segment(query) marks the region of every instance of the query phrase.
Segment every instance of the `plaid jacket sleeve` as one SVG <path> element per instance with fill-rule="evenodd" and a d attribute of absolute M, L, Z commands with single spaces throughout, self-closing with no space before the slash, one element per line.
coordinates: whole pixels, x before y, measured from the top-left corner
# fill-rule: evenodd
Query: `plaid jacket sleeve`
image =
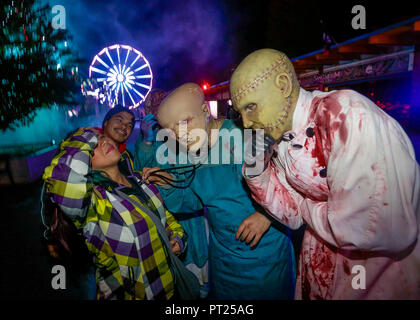
<path fill-rule="evenodd" d="M 89 204 L 93 185 L 86 176 L 90 169 L 91 156 L 94 147 L 97 143 L 97 138 L 95 132 L 88 130 L 80 129 L 61 143 L 58 154 L 53 159 L 50 165 L 45 169 L 43 178 L 46 182 L 46 190 L 52 202 L 58 204 L 65 214 L 75 222 L 79 228 L 84 219 Z"/>
<path fill-rule="evenodd" d="M 170 239 L 176 239 L 181 248 L 181 252 L 183 252 L 185 247 L 186 247 L 188 237 L 183 228 L 177 221 L 173 215 L 167 210 L 165 208 L 166 220 L 166 224 L 165 226 L 168 234 L 170 235 Z"/>

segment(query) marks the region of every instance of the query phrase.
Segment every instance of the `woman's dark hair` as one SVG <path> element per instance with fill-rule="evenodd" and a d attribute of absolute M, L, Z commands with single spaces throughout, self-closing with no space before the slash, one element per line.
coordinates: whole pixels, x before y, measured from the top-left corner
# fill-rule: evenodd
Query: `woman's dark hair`
<path fill-rule="evenodd" d="M 74 248 L 71 248 L 71 240 L 76 232 L 75 227 L 68 220 L 63 213 L 58 207 L 55 204 L 52 213 L 50 230 L 53 237 L 62 247 L 70 256 L 73 252 Z"/>
<path fill-rule="evenodd" d="M 48 201 L 45 209 L 48 210 L 50 217 L 50 231 L 52 238 L 51 244 L 57 249 L 58 259 L 64 264 L 70 267 L 81 270 L 86 270 L 89 268 L 91 261 L 91 256 L 86 245 L 84 235 L 77 230 L 75 226 L 56 204 Z"/>

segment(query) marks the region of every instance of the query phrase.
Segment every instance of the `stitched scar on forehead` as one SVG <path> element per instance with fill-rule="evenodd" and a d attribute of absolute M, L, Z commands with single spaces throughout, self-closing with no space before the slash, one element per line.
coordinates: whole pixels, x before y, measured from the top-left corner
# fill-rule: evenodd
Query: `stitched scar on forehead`
<path fill-rule="evenodd" d="M 251 91 L 256 90 L 260 84 L 261 84 L 266 80 L 270 78 L 274 72 L 278 71 L 282 67 L 286 71 L 286 66 L 284 57 L 277 57 L 271 65 L 271 66 L 267 67 L 265 71 L 259 74 L 246 84 L 233 93 L 232 97 L 232 101 L 235 105 L 239 103 L 239 101 Z"/>

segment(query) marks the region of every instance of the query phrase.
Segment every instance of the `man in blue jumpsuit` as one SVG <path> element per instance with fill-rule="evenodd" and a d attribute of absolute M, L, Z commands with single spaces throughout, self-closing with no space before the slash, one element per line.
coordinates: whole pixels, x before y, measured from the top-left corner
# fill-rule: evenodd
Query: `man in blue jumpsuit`
<path fill-rule="evenodd" d="M 174 214 L 175 217 L 182 226 L 188 236 L 188 247 L 183 256 L 183 264 L 194 273 L 200 281 L 201 287 L 201 298 L 205 298 L 208 293 L 208 239 L 206 229 L 206 222 L 203 210 L 189 214 L 181 213 Z M 161 141 L 156 141 L 156 134 L 160 127 L 157 122 L 156 118 L 158 107 L 162 100 L 167 95 L 163 90 L 157 89 L 149 94 L 145 102 L 145 110 L 147 114 L 141 121 L 140 126 L 140 132 L 135 145 L 134 168 L 139 171 L 142 171 L 144 167 L 152 167 L 160 165 L 156 159 L 157 149 L 164 143 Z M 172 167 L 172 165 L 169 164 L 161 166 L 167 168 Z"/>
<path fill-rule="evenodd" d="M 266 299 L 292 299 L 294 294 L 296 272 L 293 248 L 287 229 L 271 220 L 257 204 L 251 200 L 249 191 L 241 175 L 242 162 L 235 158 L 235 149 L 243 146 L 226 144 L 223 135 L 229 136 L 233 131 L 237 134 L 243 132 L 230 120 L 209 120 L 209 111 L 200 87 L 196 84 L 188 83 L 174 90 L 163 102 L 159 108 L 158 119 L 160 126 L 171 129 L 181 146 L 197 155 L 196 151 L 208 142 L 210 152 L 196 156 L 206 159 L 200 165 L 196 165 L 187 172 L 183 168 L 169 174 L 156 167 L 143 169 L 143 178 L 158 185 L 166 206 L 172 212 L 194 212 L 207 206 L 210 236 L 209 245 L 210 299 L 245 299 L 249 300 Z M 193 133 L 197 128 L 210 134 L 208 141 L 198 138 Z M 189 165 L 193 162 L 192 158 L 186 157 Z M 185 124 L 186 130 L 180 129 Z M 210 151 L 219 150 L 218 154 Z"/>

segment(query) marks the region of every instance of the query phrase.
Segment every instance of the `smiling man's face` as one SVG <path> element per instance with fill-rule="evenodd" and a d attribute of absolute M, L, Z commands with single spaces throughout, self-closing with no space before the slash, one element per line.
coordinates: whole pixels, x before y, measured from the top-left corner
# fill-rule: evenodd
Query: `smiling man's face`
<path fill-rule="evenodd" d="M 127 112 L 120 112 L 113 115 L 109 120 L 105 122 L 103 127 L 104 131 L 104 135 L 110 138 L 119 145 L 123 143 L 127 140 L 131 133 L 133 129 L 132 118 L 133 120 L 133 115 Z"/>

